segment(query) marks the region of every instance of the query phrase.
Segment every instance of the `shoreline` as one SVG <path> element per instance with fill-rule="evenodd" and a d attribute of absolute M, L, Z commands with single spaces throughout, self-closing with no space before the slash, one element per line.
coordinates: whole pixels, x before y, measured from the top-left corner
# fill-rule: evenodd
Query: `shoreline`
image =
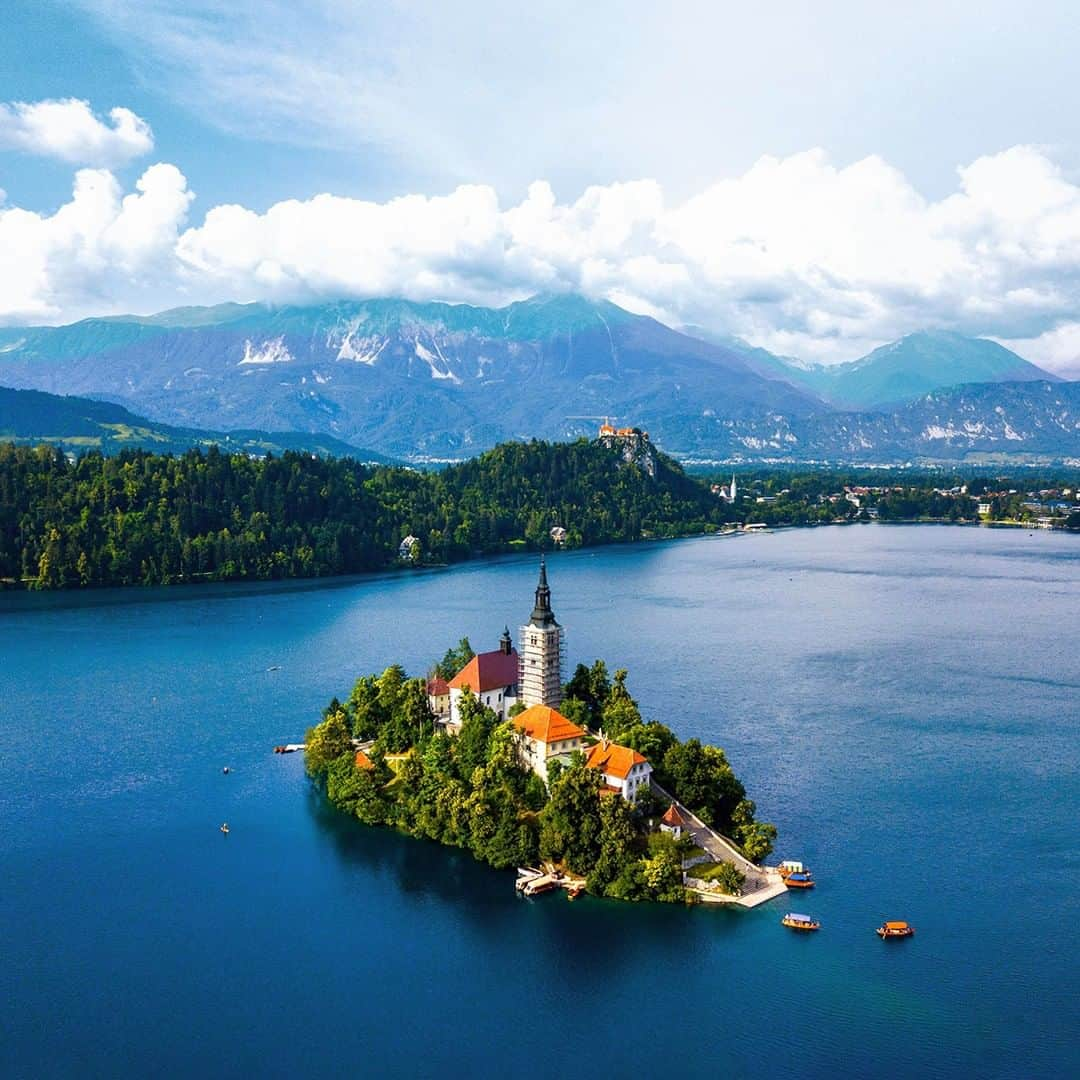
<path fill-rule="evenodd" d="M 225 578 L 193 581 L 185 580 L 164 584 L 101 584 L 39 589 L 13 579 L 0 579 L 0 611 L 19 609 L 7 604 L 14 597 L 52 597 L 52 606 L 65 606 L 60 598 L 82 598 L 75 606 L 95 606 L 114 603 L 113 593 L 144 600 L 164 593 L 170 598 L 203 599 L 224 589 L 241 594 L 259 592 L 270 594 L 318 588 L 340 588 L 367 581 L 393 580 L 408 575 L 433 575 L 472 565 L 534 558 L 541 548 L 522 551 L 501 551 L 482 554 L 455 562 L 410 567 L 392 566 L 335 575 L 276 578 Z M 955 521 L 943 519 L 898 519 L 886 521 L 843 521 L 769 524 L 757 529 L 719 529 L 668 537 L 646 537 L 630 541 L 616 541 L 556 549 L 547 554 L 570 554 L 712 538 L 727 539 L 763 533 L 836 527 L 843 528 L 859 526 L 892 527 L 921 526 L 1027 530 L 1031 532 L 1080 536 L 1080 531 L 1061 528 L 1048 529 L 1031 523 L 1011 521 Z M 95 603 L 93 597 L 109 597 Z"/>

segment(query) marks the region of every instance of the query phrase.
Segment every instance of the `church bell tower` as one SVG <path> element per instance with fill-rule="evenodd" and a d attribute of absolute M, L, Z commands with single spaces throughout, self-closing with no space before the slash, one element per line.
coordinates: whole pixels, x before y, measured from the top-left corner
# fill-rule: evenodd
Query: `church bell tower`
<path fill-rule="evenodd" d="M 539 580 L 535 595 L 535 605 L 528 623 L 520 629 L 520 700 L 527 706 L 541 704 L 557 708 L 562 702 L 561 669 L 565 645 L 563 628 L 556 622 L 551 606 L 551 594 L 547 579 L 545 559 L 541 556 Z"/>

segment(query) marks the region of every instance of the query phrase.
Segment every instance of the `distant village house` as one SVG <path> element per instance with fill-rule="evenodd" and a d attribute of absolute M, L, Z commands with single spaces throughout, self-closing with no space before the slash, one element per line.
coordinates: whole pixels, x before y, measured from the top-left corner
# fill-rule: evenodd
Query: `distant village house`
<path fill-rule="evenodd" d="M 735 475 L 733 473 L 730 485 L 712 485 L 711 489 L 712 493 L 716 495 L 724 502 L 729 505 L 734 504 L 737 497 L 737 487 Z"/>

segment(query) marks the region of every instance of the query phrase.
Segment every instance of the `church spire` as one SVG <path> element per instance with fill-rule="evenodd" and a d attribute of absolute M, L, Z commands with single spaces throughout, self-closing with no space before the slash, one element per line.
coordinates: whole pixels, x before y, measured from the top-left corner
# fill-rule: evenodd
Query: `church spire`
<path fill-rule="evenodd" d="M 538 585 L 535 594 L 535 605 L 529 622 L 535 626 L 557 626 L 551 606 L 551 594 L 547 579 L 545 557 L 541 555 Z"/>
<path fill-rule="evenodd" d="M 551 593 L 547 578 L 545 558 L 541 556 L 538 582 L 535 594 L 535 605 L 528 623 L 521 628 L 521 647 L 519 655 L 519 699 L 526 707 L 541 704 L 557 709 L 562 699 L 562 685 L 561 674 L 564 657 L 564 631 L 556 620 L 551 607 Z"/>

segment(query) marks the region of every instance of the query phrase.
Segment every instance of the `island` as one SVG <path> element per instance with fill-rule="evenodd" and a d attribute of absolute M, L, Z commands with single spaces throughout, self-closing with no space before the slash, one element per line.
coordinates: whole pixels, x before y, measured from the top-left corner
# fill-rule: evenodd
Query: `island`
<path fill-rule="evenodd" d="M 335 808 L 369 826 L 384 826 L 461 849 L 497 869 L 524 868 L 522 881 L 565 881 L 572 889 L 618 900 L 733 903 L 751 907 L 786 891 L 780 871 L 760 864 L 772 850 L 777 828 L 755 819 L 755 808 L 721 748 L 678 738 L 665 724 L 643 718 L 621 668 L 611 676 L 604 661 L 578 665 L 564 685 L 565 635 L 553 611 L 545 561 L 542 556 L 533 610 L 519 632 L 519 649 L 505 627 L 497 649 L 476 654 L 466 638 L 447 652 L 426 677 L 409 678 L 399 665 L 358 679 L 346 700 L 333 699 L 305 739 L 305 768 Z"/>

